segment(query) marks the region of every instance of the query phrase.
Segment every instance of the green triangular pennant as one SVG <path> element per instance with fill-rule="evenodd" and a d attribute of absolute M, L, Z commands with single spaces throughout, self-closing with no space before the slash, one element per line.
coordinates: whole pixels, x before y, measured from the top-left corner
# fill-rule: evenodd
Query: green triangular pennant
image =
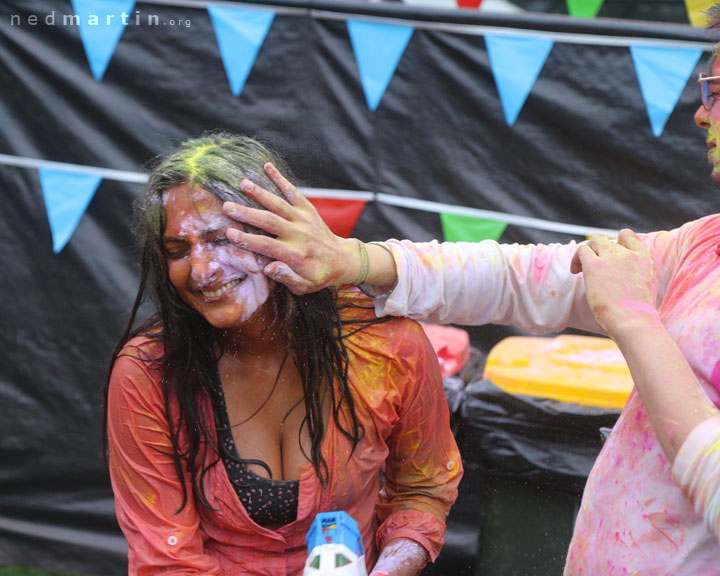
<path fill-rule="evenodd" d="M 498 240 L 502 235 L 508 224 L 504 222 L 484 219 L 461 215 L 445 213 L 440 213 L 441 222 L 445 241 L 455 242 L 459 241 L 478 242 L 487 239 Z"/>
<path fill-rule="evenodd" d="M 568 11 L 571 16 L 582 18 L 595 18 L 603 3 L 603 0 L 566 0 Z"/>

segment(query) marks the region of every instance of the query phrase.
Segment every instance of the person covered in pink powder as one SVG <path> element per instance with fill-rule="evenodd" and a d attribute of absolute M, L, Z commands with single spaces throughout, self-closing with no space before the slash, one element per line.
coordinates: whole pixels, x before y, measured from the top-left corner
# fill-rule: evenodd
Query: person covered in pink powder
<path fill-rule="evenodd" d="M 263 272 L 298 294 L 331 285 L 360 281 L 374 296 L 377 315 L 398 315 L 439 323 L 514 325 L 537 335 L 572 327 L 611 336 L 625 354 L 636 386 L 589 475 L 567 557 L 565 575 L 597 575 L 620 574 L 699 576 L 720 575 L 720 384 L 720 214 L 708 216 L 675 229 L 638 236 L 624 229 L 615 242 L 599 235 L 580 245 L 502 245 L 488 240 L 478 243 L 414 243 L 406 240 L 364 244 L 358 240 L 333 236 L 308 201 L 283 178 L 274 166 L 268 165 L 265 172 L 283 190 L 286 200 L 267 194 L 260 186 L 244 180 L 243 189 L 271 211 L 259 211 L 227 203 L 223 209 L 232 218 L 268 231 L 275 237 L 246 235 L 241 231 L 229 233 L 230 240 L 273 259 Z M 711 75 L 700 78 L 702 102 L 695 115 L 696 123 L 707 132 L 713 181 L 720 187 L 720 153 L 715 145 L 720 127 L 720 59 L 712 58 Z M 720 29 L 720 6 L 709 10 L 715 27 Z"/>
<path fill-rule="evenodd" d="M 376 319 L 371 300 L 354 287 L 332 288 L 297 297 L 262 273 L 268 259 L 229 243 L 228 231 L 243 228 L 222 213 L 223 201 L 253 203 L 238 188 L 243 178 L 261 178 L 264 165 L 277 157 L 255 139 L 227 134 L 211 134 L 187 141 L 159 161 L 138 204 L 136 222 L 142 245 L 141 283 L 127 327 L 113 355 L 106 391 L 106 424 L 109 465 L 118 521 L 129 544 L 128 562 L 130 576 L 172 574 L 294 576 L 302 574 L 308 554 L 305 537 L 318 512 L 346 511 L 357 523 L 363 539 L 366 566 L 371 576 L 415 576 L 442 548 L 446 517 L 456 497 L 463 466 L 452 434 L 437 356 L 419 324 L 405 318 Z M 137 327 L 134 322 L 144 298 L 152 295 L 156 312 Z"/>

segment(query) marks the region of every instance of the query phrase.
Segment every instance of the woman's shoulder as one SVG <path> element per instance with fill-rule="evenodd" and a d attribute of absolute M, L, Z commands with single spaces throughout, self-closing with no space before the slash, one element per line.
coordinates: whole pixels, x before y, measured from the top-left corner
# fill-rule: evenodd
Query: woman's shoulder
<path fill-rule="evenodd" d="M 162 339 L 162 331 L 158 328 L 153 328 L 138 334 L 127 341 L 118 354 L 113 364 L 111 378 L 111 387 L 120 388 L 126 391 L 136 388 L 157 388 L 156 384 L 162 380 L 162 373 L 164 350 Z"/>
<path fill-rule="evenodd" d="M 337 302 L 341 318 L 343 322 L 357 322 L 358 324 L 364 321 L 379 326 L 390 323 L 391 325 L 402 326 L 410 330 L 419 329 L 419 323 L 406 317 L 400 317 L 388 316 L 378 317 L 375 312 L 375 306 L 374 299 L 364 293 L 358 288 L 354 286 L 342 286 L 337 289 Z"/>
<path fill-rule="evenodd" d="M 147 438 L 164 430 L 167 423 L 167 410 L 163 382 L 163 350 L 161 332 L 144 331 L 128 340 L 118 354 L 113 364 L 106 393 L 106 407 L 108 423 L 108 437 L 117 446 L 127 442 L 132 443 L 142 437 Z M 173 417 L 178 417 L 176 412 Z"/>
<path fill-rule="evenodd" d="M 342 320 L 370 320 L 376 318 L 374 307 L 373 299 L 365 294 L 358 288 L 354 286 L 345 285 L 337 288 L 337 304 Z"/>
<path fill-rule="evenodd" d="M 429 346 L 427 338 L 420 324 L 414 320 L 404 317 L 376 316 L 373 299 L 354 287 L 345 286 L 338 289 L 338 306 L 344 327 L 344 335 L 348 344 L 365 348 L 369 347 L 382 355 L 395 356 L 401 349 L 410 348 L 417 350 Z"/>
<path fill-rule="evenodd" d="M 143 332 L 129 339 L 118 354 L 118 358 L 125 357 L 135 358 L 144 363 L 155 364 L 162 361 L 164 347 L 163 349 L 162 332 L 158 329 Z"/>
<path fill-rule="evenodd" d="M 421 325 L 416 321 L 402 317 L 383 317 L 378 319 L 375 315 L 372 299 L 358 292 L 343 292 L 338 290 L 339 303 L 351 304 L 346 314 L 341 307 L 344 326 L 344 341 L 349 357 L 348 371 L 349 383 L 355 397 L 357 410 L 366 414 L 385 437 L 392 430 L 405 410 L 416 398 L 438 385 L 442 388 L 440 371 L 435 353 Z"/>

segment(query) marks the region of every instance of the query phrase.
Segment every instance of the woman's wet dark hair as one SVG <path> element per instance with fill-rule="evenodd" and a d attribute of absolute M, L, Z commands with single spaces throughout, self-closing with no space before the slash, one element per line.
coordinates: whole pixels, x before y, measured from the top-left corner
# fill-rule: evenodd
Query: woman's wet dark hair
<path fill-rule="evenodd" d="M 204 488 L 204 474 L 224 456 L 230 456 L 216 439 L 213 428 L 220 419 L 221 404 L 214 385 L 218 360 L 222 353 L 217 331 L 199 314 L 182 300 L 169 280 L 167 263 L 162 240 L 166 223 L 163 196 L 169 189 L 186 184 L 209 191 L 222 201 L 231 201 L 259 208 L 263 208 L 240 191 L 240 181 L 247 177 L 267 190 L 281 194 L 262 169 L 268 161 L 288 175 L 287 166 L 266 146 L 252 138 L 217 132 L 186 141 L 176 150 L 159 159 L 150 175 L 148 184 L 135 206 L 134 228 L 141 248 L 140 284 L 127 325 L 112 355 L 105 391 L 105 438 L 107 433 L 107 402 L 110 374 L 118 356 L 130 354 L 161 374 L 175 469 L 184 491 L 182 510 L 188 498 L 185 488 L 183 460 L 190 475 L 195 496 L 206 506 L 210 507 Z M 287 334 L 289 350 L 301 375 L 306 409 L 303 423 L 311 439 L 311 454 L 307 455 L 323 485 L 327 480 L 327 464 L 320 451 L 326 425 L 322 412 L 323 399 L 327 396 L 337 428 L 352 441 L 353 450 L 364 433 L 357 420 L 348 382 L 348 355 L 342 338 L 342 324 L 334 288 L 297 297 L 277 284 L 278 319 Z M 141 349 L 127 350 L 126 343 L 139 334 L 161 342 L 163 352 L 160 357 L 152 357 Z M 156 313 L 136 327 L 138 313 L 148 294 L 154 302 Z M 188 440 L 187 449 L 182 452 L 178 442 L 182 431 Z M 340 415 L 344 405 L 350 421 L 343 426 Z M 206 415 L 203 404 L 208 401 L 212 407 L 212 419 Z M 264 462 L 243 460 L 263 466 L 270 472 Z"/>

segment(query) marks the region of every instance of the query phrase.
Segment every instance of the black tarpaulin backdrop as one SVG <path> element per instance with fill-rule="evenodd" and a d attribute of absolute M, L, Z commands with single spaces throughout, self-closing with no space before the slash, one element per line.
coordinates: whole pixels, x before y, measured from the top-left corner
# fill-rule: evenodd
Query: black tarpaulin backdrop
<path fill-rule="evenodd" d="M 511 19 L 470 12 L 431 12 L 399 5 L 311 3 L 273 4 L 297 9 L 293 14 L 279 10 L 240 97 L 231 94 L 209 16 L 205 9 L 137 3 L 134 9 L 164 18 L 190 18 L 191 28 L 127 25 L 102 82 L 92 78 L 77 27 L 41 24 L 46 13 L 70 14 L 70 1 L 15 1 L 0 5 L 0 154 L 135 171 L 173 144 L 211 128 L 261 136 L 283 153 L 301 183 L 312 187 L 375 191 L 589 226 L 646 230 L 671 227 L 716 210 L 702 135 L 691 119 L 697 103 L 697 86 L 691 79 L 660 138 L 653 138 L 628 47 L 556 43 L 514 127 L 506 126 L 482 36 L 418 25 L 377 111 L 367 109 L 344 18 L 355 15 L 582 33 L 706 41 L 704 33 L 689 27 L 600 20 L 584 22 L 561 17 L 525 16 Z M 0 363 L 0 561 L 101 574 L 124 573 L 126 548 L 115 522 L 110 487 L 101 457 L 101 406 L 107 359 L 124 323 L 136 288 L 136 255 L 129 230 L 129 217 L 138 186 L 104 179 L 71 241 L 55 255 L 36 169 L 1 166 L 0 255 L 3 264 Z M 422 240 L 443 237 L 438 215 L 369 202 L 353 234 L 365 240 L 401 237 Z M 571 237 L 510 226 L 502 237 L 506 242 L 567 241 Z M 474 344 L 485 349 L 511 331 L 498 328 L 473 329 Z M 10 26 L 10 15 L 38 15 L 39 25 Z"/>

